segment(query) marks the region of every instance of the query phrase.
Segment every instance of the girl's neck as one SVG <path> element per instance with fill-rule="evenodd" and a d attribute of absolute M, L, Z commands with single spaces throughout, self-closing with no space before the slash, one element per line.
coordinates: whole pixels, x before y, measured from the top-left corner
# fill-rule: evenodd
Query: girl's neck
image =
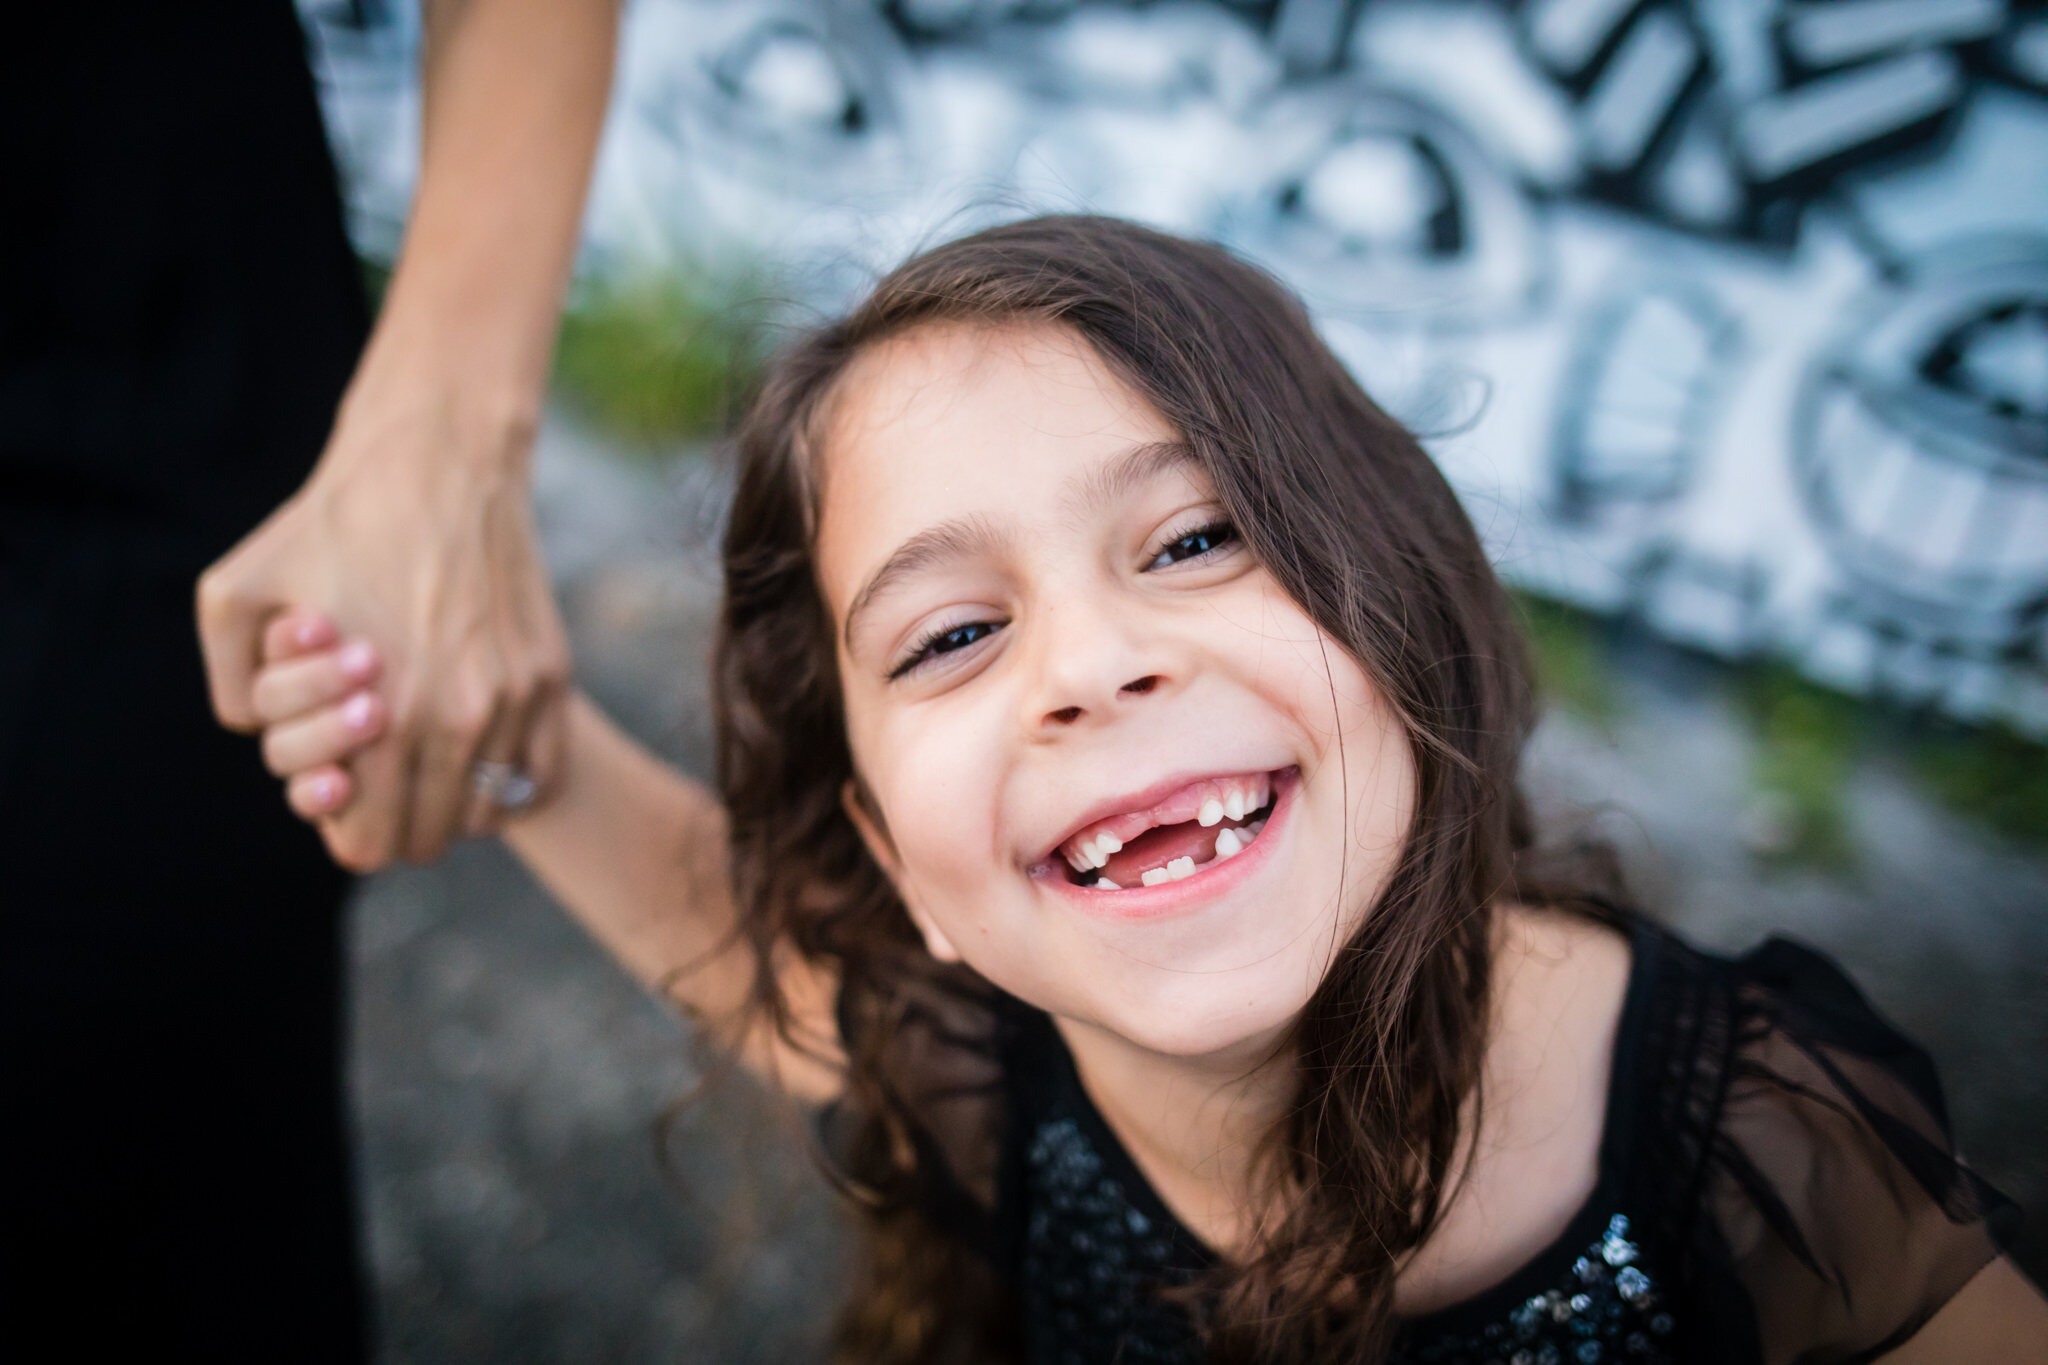
<path fill-rule="evenodd" d="M 1557 1237 L 1596 1183 L 1611 1058 L 1632 962 L 1626 937 L 1574 915 L 1508 905 L 1497 921 L 1489 1039 L 1484 1064 L 1485 1131 L 1475 1135 L 1468 1112 L 1453 1165 L 1459 1174 L 1437 1230 L 1403 1268 L 1395 1299 L 1401 1312 L 1429 1311 L 1490 1285 Z M 1253 1158 L 1292 1098 L 1295 1076 L 1274 1035 L 1247 1040 L 1225 1053 L 1186 1058 L 1156 1053 L 1097 1027 L 1055 1017 L 1088 1095 L 1160 1198 L 1190 1231 L 1226 1258 L 1245 1250 L 1271 1208 L 1262 1201 Z"/>
<path fill-rule="evenodd" d="M 1143 1048 L 1096 1026 L 1055 1017 L 1088 1096 L 1159 1196 L 1188 1229 L 1224 1256 L 1247 1244 L 1259 1220 L 1253 1177 L 1254 1156 L 1291 1097 L 1294 1079 L 1286 1059 L 1275 1056 L 1277 1036 L 1246 1040 L 1226 1052 L 1192 1057 L 1167 1055 Z"/>

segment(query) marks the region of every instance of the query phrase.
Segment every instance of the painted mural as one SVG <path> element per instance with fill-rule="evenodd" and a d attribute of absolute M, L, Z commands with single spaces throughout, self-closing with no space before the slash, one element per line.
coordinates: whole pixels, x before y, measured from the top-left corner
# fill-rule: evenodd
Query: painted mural
<path fill-rule="evenodd" d="M 1670 638 L 1729 657 L 1779 656 L 1828 685 L 2048 736 L 2048 5 L 2010 0 L 1284 0 L 1280 3 L 1077 3 L 1073 0 L 634 0 L 589 222 L 589 270 L 774 262 L 804 305 L 829 310 L 915 246 L 1023 212 L 1089 208 L 1220 240 L 1262 262 L 1308 298 L 1329 341 L 1382 403 L 1420 430 L 1471 509 L 1504 575 L 1528 590 L 1641 621 Z M 415 19 L 386 0 L 308 7 L 360 242 L 373 255 L 393 249 L 416 162 Z"/>

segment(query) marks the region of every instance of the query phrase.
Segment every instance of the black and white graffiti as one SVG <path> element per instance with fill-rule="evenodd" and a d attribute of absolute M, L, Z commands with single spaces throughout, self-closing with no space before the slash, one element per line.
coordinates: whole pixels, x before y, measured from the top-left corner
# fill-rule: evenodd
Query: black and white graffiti
<path fill-rule="evenodd" d="M 1335 348 L 1383 402 L 1424 431 L 1511 580 L 1729 656 L 1779 655 L 1829 684 L 2048 735 L 2048 4 L 2027 0 L 1198 0 L 633 0 L 588 232 L 589 269 L 772 259 L 816 306 L 832 307 L 915 246 L 999 218 L 1056 208 L 1107 211 L 1230 243 L 1300 289 Z M 417 22 L 392 0 L 311 7 L 359 237 L 372 252 L 392 249 L 413 175 L 417 108 L 404 80 Z"/>

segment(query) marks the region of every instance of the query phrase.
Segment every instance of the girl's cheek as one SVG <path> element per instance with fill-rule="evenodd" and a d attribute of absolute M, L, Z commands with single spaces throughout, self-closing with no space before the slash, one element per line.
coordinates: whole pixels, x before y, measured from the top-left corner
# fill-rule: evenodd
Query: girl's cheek
<path fill-rule="evenodd" d="M 970 861 L 993 847 L 994 800 L 1004 751 L 1003 736 L 989 724 L 985 714 L 991 707 L 964 705 L 920 707 L 878 737 L 889 756 L 895 798 L 909 825 L 906 834 L 940 864 Z"/>
<path fill-rule="evenodd" d="M 949 811 L 942 802 L 906 806 L 898 848 L 904 864 L 904 875 L 940 911 L 987 890 L 991 870 L 972 851 L 987 846 L 987 839 L 978 839 L 957 824 L 958 811 Z"/>

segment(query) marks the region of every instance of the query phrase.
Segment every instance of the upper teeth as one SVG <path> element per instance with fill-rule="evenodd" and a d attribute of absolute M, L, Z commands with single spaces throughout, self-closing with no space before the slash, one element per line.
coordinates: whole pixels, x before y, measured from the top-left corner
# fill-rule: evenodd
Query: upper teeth
<path fill-rule="evenodd" d="M 1270 792 L 1268 778 L 1264 774 L 1252 777 L 1215 780 L 1209 784 L 1211 791 L 1204 795 L 1196 810 L 1195 819 L 1203 828 L 1213 828 L 1226 819 L 1242 821 L 1247 813 L 1261 809 L 1269 799 Z M 1124 849 L 1123 839 L 1106 828 L 1099 828 L 1093 833 L 1066 846 L 1064 856 L 1075 871 L 1086 874 L 1104 867 L 1110 857 Z M 1240 846 L 1250 840 L 1240 835 Z M 1130 817 L 1113 817 L 1117 821 L 1126 821 Z"/>
<path fill-rule="evenodd" d="M 1092 840 L 1083 840 L 1076 853 L 1068 855 L 1069 861 L 1076 871 L 1085 872 L 1100 868 L 1106 864 L 1108 857 L 1122 849 L 1122 842 L 1114 834 L 1104 831 Z"/>

